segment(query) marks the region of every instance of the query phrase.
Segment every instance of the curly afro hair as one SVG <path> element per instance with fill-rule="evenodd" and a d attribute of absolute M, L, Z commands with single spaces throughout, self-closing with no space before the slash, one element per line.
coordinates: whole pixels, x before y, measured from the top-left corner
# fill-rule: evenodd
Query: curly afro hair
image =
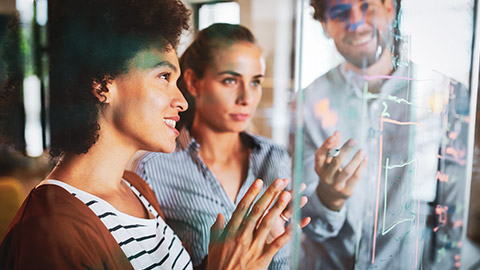
<path fill-rule="evenodd" d="M 98 114 L 103 105 L 93 94 L 93 83 L 99 83 L 102 87 L 101 91 L 108 91 L 106 84 L 118 75 L 128 72 L 127 63 L 142 49 L 158 46 L 164 50 L 175 49 L 184 30 L 188 30 L 190 12 L 180 0 L 88 0 L 76 1 L 50 0 L 49 5 L 49 24 L 50 76 L 50 114 L 51 142 L 50 153 L 53 158 L 61 156 L 66 152 L 72 152 L 77 154 L 86 153 L 97 140 L 100 127 L 98 123 Z"/>

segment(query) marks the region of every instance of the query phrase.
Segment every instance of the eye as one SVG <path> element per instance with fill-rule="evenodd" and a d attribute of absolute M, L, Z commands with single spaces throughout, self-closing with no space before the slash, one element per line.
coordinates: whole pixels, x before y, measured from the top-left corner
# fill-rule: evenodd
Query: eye
<path fill-rule="evenodd" d="M 157 78 L 167 80 L 165 81 L 170 81 L 171 75 L 171 73 L 167 72 L 163 72 L 165 73 L 159 73 L 161 74 L 157 75 Z"/>
<path fill-rule="evenodd" d="M 343 22 L 344 21 L 348 20 L 348 19 L 350 16 L 350 14 L 352 6 L 351 4 L 338 4 L 340 5 L 336 5 L 329 10 L 329 15 L 331 20 L 335 20 Z"/>
<path fill-rule="evenodd" d="M 226 78 L 222 80 L 222 83 L 226 85 L 233 85 L 237 83 L 237 79 L 232 77 L 228 77 L 230 78 Z"/>
<path fill-rule="evenodd" d="M 256 87 L 256 86 L 260 86 L 262 82 L 260 79 L 256 79 L 251 82 L 251 86 Z"/>
<path fill-rule="evenodd" d="M 364 13 L 369 7 L 369 3 L 365 2 L 361 5 L 361 9 Z"/>
<path fill-rule="evenodd" d="M 350 16 L 350 11 L 348 10 L 344 10 L 333 14 L 332 19 L 339 19 L 340 21 L 344 21 L 348 19 Z"/>

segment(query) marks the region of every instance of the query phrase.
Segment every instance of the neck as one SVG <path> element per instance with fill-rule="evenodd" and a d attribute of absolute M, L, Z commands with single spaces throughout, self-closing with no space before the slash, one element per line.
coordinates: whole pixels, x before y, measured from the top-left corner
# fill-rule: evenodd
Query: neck
<path fill-rule="evenodd" d="M 348 62 L 346 64 L 346 70 L 352 70 L 356 73 L 365 76 L 388 75 L 393 74 L 392 58 L 392 54 L 390 50 L 386 50 L 381 56 L 377 62 L 365 69 L 359 68 Z M 385 80 L 384 78 L 378 78 L 374 79 L 368 79 L 368 91 L 372 93 L 379 93 L 382 85 Z"/>
<path fill-rule="evenodd" d="M 242 150 L 243 146 L 238 132 L 219 132 L 212 129 L 203 125 L 197 121 L 194 120 L 191 130 L 191 134 L 195 139 L 201 146 L 200 151 L 202 158 L 209 160 L 222 161 L 227 160 L 231 158 L 236 156 L 235 154 Z"/>
<path fill-rule="evenodd" d="M 84 154 L 78 154 L 69 152 L 64 154 L 60 161 L 47 178 L 63 181 L 77 188 L 93 194 L 104 194 L 115 189 L 120 189 L 121 181 L 124 170 L 131 157 L 132 157 L 136 150 L 130 145 L 123 144 L 114 134 L 102 128 L 100 134 L 98 141 Z"/>

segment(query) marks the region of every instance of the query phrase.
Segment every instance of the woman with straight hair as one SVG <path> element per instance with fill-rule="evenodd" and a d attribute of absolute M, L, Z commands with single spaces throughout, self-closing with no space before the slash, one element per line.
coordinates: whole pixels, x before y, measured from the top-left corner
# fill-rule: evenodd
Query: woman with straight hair
<path fill-rule="evenodd" d="M 181 113 L 182 119 L 177 126 L 180 131 L 176 149 L 172 154 L 167 154 L 150 152 L 142 155 L 134 163 L 134 170 L 149 183 L 155 192 L 164 211 L 167 223 L 171 226 L 190 249 L 194 266 L 202 265 L 208 253 L 209 228 L 215 222 L 216 216 L 219 212 L 229 219 L 252 183 L 257 179 L 263 179 L 266 184 L 261 192 L 265 192 L 267 186 L 274 185 L 287 186 L 291 175 L 291 160 L 286 150 L 266 138 L 245 132 L 248 122 L 254 114 L 262 95 L 262 84 L 265 72 L 265 62 L 262 51 L 259 47 L 252 33 L 246 28 L 240 25 L 217 23 L 199 32 L 192 44 L 187 48 L 180 60 L 182 74 L 179 80 L 179 87 L 189 103 L 189 109 Z M 290 246 L 285 246 L 274 258 L 270 266 L 271 269 L 290 269 Z M 288 208 L 275 219 L 275 225 L 270 232 L 268 242 L 285 231 L 285 223 L 291 216 L 292 209 Z M 301 222 L 302 227 L 309 222 L 308 217 Z M 306 198 L 302 198 L 302 205 L 306 203 Z"/>

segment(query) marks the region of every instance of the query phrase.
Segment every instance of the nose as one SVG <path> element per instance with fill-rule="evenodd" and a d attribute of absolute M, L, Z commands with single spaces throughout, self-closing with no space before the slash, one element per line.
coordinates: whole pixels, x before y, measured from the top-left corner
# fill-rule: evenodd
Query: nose
<path fill-rule="evenodd" d="M 351 8 L 349 21 L 346 26 L 347 30 L 353 32 L 357 31 L 357 30 L 365 24 L 366 16 L 366 9 L 364 6 L 366 3 L 366 1 L 360 1 L 359 5 L 355 5 Z"/>
<path fill-rule="evenodd" d="M 174 97 L 172 100 L 172 107 L 173 107 L 179 110 L 179 112 L 182 112 L 187 110 L 188 108 L 188 103 L 185 98 L 181 91 L 177 88 L 179 87 L 175 87 L 175 90 Z"/>
<path fill-rule="evenodd" d="M 243 81 L 242 81 L 239 86 L 238 90 L 237 103 L 238 104 L 245 106 L 249 104 L 253 101 L 253 95 L 252 90 L 248 83 Z"/>

